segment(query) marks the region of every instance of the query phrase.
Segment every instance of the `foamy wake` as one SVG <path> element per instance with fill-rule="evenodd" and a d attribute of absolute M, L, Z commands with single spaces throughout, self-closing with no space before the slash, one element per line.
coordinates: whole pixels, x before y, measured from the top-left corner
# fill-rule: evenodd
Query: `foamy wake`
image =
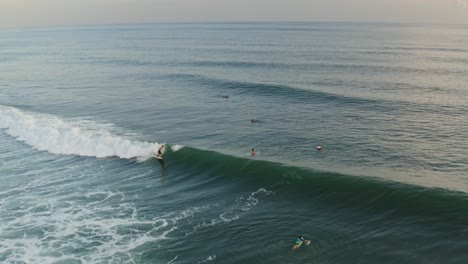
<path fill-rule="evenodd" d="M 267 190 L 263 188 L 261 188 L 254 192 L 253 192 L 247 197 L 242 196 L 237 199 L 230 206 L 222 202 L 216 205 L 222 210 L 218 216 L 209 220 L 205 220 L 193 227 L 193 231 L 185 233 L 187 235 L 196 232 L 203 228 L 215 226 L 221 224 L 228 223 L 240 219 L 244 214 L 252 209 L 259 204 L 259 195 L 265 195 L 267 196 L 275 193 Z M 210 210 L 216 211 L 215 207 Z"/>
<path fill-rule="evenodd" d="M 137 157 L 142 158 L 151 157 L 159 144 L 134 140 L 113 134 L 108 129 L 112 126 L 99 124 L 91 121 L 76 121 L 66 120 L 47 114 L 26 112 L 12 107 L 0 106 L 0 129 L 5 129 L 6 133 L 27 144 L 39 150 L 47 151 L 54 154 L 70 154 L 83 156 L 102 157 L 107 157 L 116 156 L 122 158 L 133 158 Z"/>
<path fill-rule="evenodd" d="M 216 255 L 212 255 L 214 256 L 208 256 L 205 260 L 199 261 L 198 260 L 197 264 L 205 263 L 209 261 L 212 261 L 216 259 Z"/>

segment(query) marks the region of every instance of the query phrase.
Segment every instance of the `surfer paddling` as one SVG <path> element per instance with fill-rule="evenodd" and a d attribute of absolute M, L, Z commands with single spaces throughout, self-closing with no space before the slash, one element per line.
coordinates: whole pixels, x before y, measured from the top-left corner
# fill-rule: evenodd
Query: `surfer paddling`
<path fill-rule="evenodd" d="M 300 234 L 296 239 L 292 248 L 292 249 L 294 252 L 303 244 L 309 245 L 310 244 L 310 240 L 305 240 Z"/>
<path fill-rule="evenodd" d="M 161 145 L 158 150 L 157 153 L 157 154 L 156 158 L 160 159 L 164 158 L 162 157 L 163 155 L 164 149 L 164 145 Z"/>
<path fill-rule="evenodd" d="M 255 156 L 257 152 L 256 151 L 253 147 L 252 150 L 251 155 L 254 156 Z"/>

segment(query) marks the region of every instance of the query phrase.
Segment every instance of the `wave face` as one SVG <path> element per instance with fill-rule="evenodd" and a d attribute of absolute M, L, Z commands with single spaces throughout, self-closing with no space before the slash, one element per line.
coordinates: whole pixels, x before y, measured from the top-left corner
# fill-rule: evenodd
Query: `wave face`
<path fill-rule="evenodd" d="M 191 167 L 201 171 L 210 171 L 214 175 L 224 175 L 224 177 L 251 176 L 260 179 L 266 180 L 268 185 L 291 183 L 283 187 L 293 192 L 305 192 L 315 190 L 319 193 L 323 192 L 332 193 L 335 199 L 343 199 L 350 194 L 360 202 L 352 206 L 361 206 L 368 203 L 360 203 L 380 192 L 380 198 L 368 206 L 375 207 L 380 207 L 391 204 L 395 205 L 410 198 L 413 202 L 404 205 L 416 211 L 425 208 L 422 214 L 434 212 L 438 214 L 442 211 L 465 215 L 468 210 L 468 201 L 465 194 L 425 187 L 379 180 L 373 178 L 354 176 L 330 172 L 320 172 L 305 168 L 267 161 L 254 160 L 226 155 L 213 151 L 208 151 L 174 144 L 166 155 L 172 164 Z M 125 159 L 138 158 L 148 159 L 152 157 L 159 144 L 134 140 L 124 136 L 119 136 L 111 131 L 116 129 L 111 125 L 82 120 L 67 120 L 47 114 L 23 111 L 12 107 L 0 106 L 0 128 L 4 129 L 7 134 L 38 150 L 46 151 L 53 154 L 76 155 L 100 158 L 113 156 Z M 420 204 L 428 203 L 433 200 L 440 201 L 427 207 Z M 454 217 L 453 214 L 446 217 Z"/>
<path fill-rule="evenodd" d="M 157 143 L 145 142 L 134 140 L 113 134 L 110 130 L 111 126 L 99 124 L 91 121 L 71 121 L 62 119 L 52 115 L 26 112 L 12 107 L 0 106 L 0 128 L 5 129 L 6 133 L 31 146 L 36 149 L 46 151 L 55 154 L 75 155 L 95 157 L 101 158 L 115 156 L 121 158 L 151 157 L 156 149 L 159 145 Z"/>
<path fill-rule="evenodd" d="M 352 23 L 202 23 L 197 24 L 116 25 L 0 31 L 0 263 L 166 263 L 177 264 L 210 263 L 236 264 L 271 263 L 438 263 L 451 264 L 468 263 L 468 128 L 467 51 L 468 31 L 467 27 Z M 170 142 L 163 161 L 151 158 L 157 142 Z M 291 247 L 298 234 L 313 242 L 292 254 Z M 257 149 L 257 156 L 251 157 L 251 148 Z M 319 143 L 325 151 L 315 151 Z"/>
<path fill-rule="evenodd" d="M 317 199 L 333 203 L 338 203 L 343 206 L 360 210 L 375 210 L 380 213 L 390 211 L 398 215 L 413 215 L 463 220 L 468 218 L 468 194 L 461 192 L 453 191 L 437 188 L 428 188 L 420 186 L 400 183 L 376 178 L 320 171 L 278 163 L 228 156 L 214 152 L 185 147 L 176 153 L 169 153 L 168 158 L 174 163 L 179 163 L 205 171 L 211 170 L 214 175 L 224 175 L 216 177 L 237 177 L 248 178 L 252 181 L 258 181 L 269 186 L 277 186 L 276 192 L 283 192 L 300 193 L 308 199 Z"/>

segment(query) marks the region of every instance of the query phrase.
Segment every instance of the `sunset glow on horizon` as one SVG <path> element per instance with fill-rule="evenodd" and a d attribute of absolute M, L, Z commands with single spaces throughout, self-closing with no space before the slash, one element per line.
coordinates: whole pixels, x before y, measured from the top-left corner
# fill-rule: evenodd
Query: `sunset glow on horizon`
<path fill-rule="evenodd" d="M 49 0 L 38 1 L 32 0 L 17 1 L 13 0 L 0 0 L 0 28 L 82 25 L 97 24 L 115 24 L 169 22 L 198 22 L 283 21 L 352 22 L 381 22 L 414 23 L 468 24 L 468 0 L 396 0 L 392 1 L 378 0 L 354 0 L 350 1 L 330 0 L 315 0 L 311 1 L 301 0 L 280 1 L 276 0 L 240 0 L 235 2 L 226 0 L 201 0 L 197 1 L 167 0 L 95 0 L 71 1 Z"/>

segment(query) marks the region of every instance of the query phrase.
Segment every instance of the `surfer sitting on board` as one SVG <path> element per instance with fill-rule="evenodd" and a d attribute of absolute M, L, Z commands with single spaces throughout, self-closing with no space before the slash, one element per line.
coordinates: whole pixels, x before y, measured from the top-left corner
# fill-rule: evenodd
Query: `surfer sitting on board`
<path fill-rule="evenodd" d="M 253 147 L 252 150 L 252 151 L 251 155 L 254 156 L 256 155 L 256 151 Z"/>
<path fill-rule="evenodd" d="M 157 154 L 157 158 L 160 159 L 162 159 L 162 157 L 164 149 L 164 145 L 161 145 L 158 150 Z"/>
<path fill-rule="evenodd" d="M 310 244 L 310 240 L 305 240 L 301 235 L 297 237 L 292 248 L 293 251 L 296 251 L 304 242 L 307 246 L 308 245 Z"/>

